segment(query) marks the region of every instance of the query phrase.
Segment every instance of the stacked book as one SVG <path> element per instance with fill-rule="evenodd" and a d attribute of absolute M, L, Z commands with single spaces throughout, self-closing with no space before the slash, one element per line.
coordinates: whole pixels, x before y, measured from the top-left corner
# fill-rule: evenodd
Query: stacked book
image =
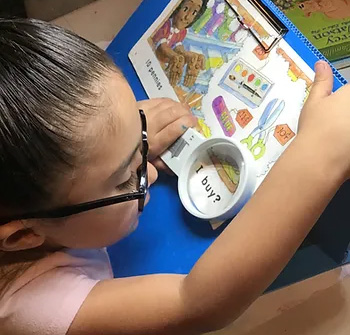
<path fill-rule="evenodd" d="M 323 54 L 346 79 L 350 82 L 350 0 L 272 0 L 298 28 Z"/>

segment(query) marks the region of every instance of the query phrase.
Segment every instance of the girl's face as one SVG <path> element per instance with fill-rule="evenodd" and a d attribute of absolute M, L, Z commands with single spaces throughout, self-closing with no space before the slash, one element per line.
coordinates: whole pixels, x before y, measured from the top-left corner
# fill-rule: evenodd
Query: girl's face
<path fill-rule="evenodd" d="M 195 19 L 203 4 L 203 0 L 185 0 L 182 4 L 180 9 L 179 11 L 174 18 L 174 26 L 180 30 L 187 28 L 194 20 Z"/>
<path fill-rule="evenodd" d="M 113 74 L 107 81 L 105 90 L 101 115 L 94 118 L 86 128 L 87 136 L 86 147 L 82 149 L 86 156 L 86 164 L 76 169 L 71 179 L 67 181 L 68 204 L 75 204 L 130 192 L 137 189 L 137 178 L 133 178 L 141 162 L 141 122 L 135 97 L 126 81 L 117 74 Z M 52 247 L 87 248 L 96 248 L 108 246 L 123 238 L 136 228 L 138 221 L 138 201 L 132 201 L 93 210 L 63 219 L 54 220 L 50 222 L 40 222 L 32 228 L 37 233 L 46 237 L 46 245 Z M 157 173 L 154 167 L 149 163 L 148 169 L 150 185 L 157 179 Z"/>

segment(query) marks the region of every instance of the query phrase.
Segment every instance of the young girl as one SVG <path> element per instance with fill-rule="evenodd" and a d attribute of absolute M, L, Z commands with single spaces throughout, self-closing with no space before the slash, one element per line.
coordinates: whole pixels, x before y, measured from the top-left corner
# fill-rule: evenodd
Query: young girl
<path fill-rule="evenodd" d="M 123 334 L 198 334 L 223 327 L 237 318 L 273 281 L 294 253 L 339 187 L 350 176 L 350 87 L 346 86 L 332 94 L 332 72 L 325 62 L 317 62 L 315 85 L 301 115 L 298 135 L 250 201 L 197 263 L 188 275 L 155 275 L 115 280 L 104 247 L 116 242 L 136 228 L 139 214 L 148 201 L 147 188 L 156 180 L 157 172 L 147 159 L 153 160 L 188 127 L 193 126 L 195 121 L 184 107 L 167 99 L 153 100 L 137 103 L 127 82 L 105 53 L 86 41 L 60 28 L 34 20 L 0 20 L 0 285 L 0 334 L 70 335 Z"/>

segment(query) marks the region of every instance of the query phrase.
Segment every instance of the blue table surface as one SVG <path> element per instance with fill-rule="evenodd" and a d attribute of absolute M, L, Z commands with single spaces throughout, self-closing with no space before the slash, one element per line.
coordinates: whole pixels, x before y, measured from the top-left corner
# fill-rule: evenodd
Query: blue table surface
<path fill-rule="evenodd" d="M 140 219 L 139 228 L 130 236 L 108 249 L 113 269 L 116 277 L 123 277 L 156 273 L 188 273 L 194 264 L 225 227 L 213 231 L 209 224 L 193 217 L 186 212 L 182 206 L 177 193 L 177 178 L 161 175 L 158 181 L 151 189 L 151 200 Z M 347 204 L 344 199 L 349 199 L 350 191 L 349 185 L 345 185 L 333 202 L 312 233 L 270 289 L 281 287 L 341 265 L 350 235 L 349 227 L 346 223 L 347 211 Z M 138 100 L 148 98 L 128 58 L 128 54 L 131 49 L 167 4 L 169 0 L 143 0 L 141 5 L 110 45 L 107 51 L 122 70 L 126 78 L 130 84 Z"/>

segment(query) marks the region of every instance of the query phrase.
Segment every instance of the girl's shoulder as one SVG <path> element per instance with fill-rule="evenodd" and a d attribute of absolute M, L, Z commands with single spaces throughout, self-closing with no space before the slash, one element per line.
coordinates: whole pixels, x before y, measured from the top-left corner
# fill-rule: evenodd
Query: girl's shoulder
<path fill-rule="evenodd" d="M 86 250 L 72 250 L 68 249 L 48 255 L 34 264 L 12 283 L 0 297 L 0 327 L 3 335 L 28 334 L 66 334 L 74 318 L 85 299 L 92 289 L 100 280 L 111 279 L 113 276 L 106 249 Z"/>

